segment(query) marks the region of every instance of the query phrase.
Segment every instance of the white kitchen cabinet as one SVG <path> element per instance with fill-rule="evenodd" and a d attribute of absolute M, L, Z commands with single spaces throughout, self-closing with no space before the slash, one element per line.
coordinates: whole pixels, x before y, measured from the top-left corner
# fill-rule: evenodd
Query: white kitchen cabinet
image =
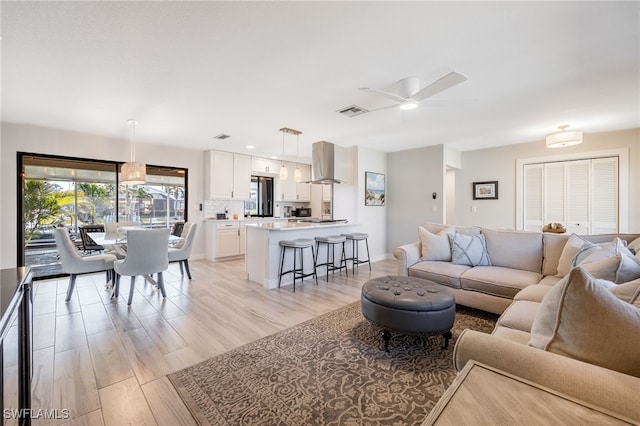
<path fill-rule="evenodd" d="M 288 171 L 288 176 L 287 180 L 281 180 L 281 201 L 303 201 L 307 202 L 311 201 L 311 184 L 302 182 L 308 182 L 311 178 L 311 166 L 307 164 L 284 163 Z M 300 168 L 301 172 L 301 182 L 295 182 L 294 177 L 296 166 Z"/>
<path fill-rule="evenodd" d="M 251 157 L 251 167 L 252 173 L 264 174 L 271 175 L 275 175 L 279 174 L 280 170 L 280 161 L 261 157 Z"/>
<path fill-rule="evenodd" d="M 246 252 L 246 227 L 243 225 L 241 225 L 239 231 L 239 254 L 243 256 Z"/>
<path fill-rule="evenodd" d="M 240 229 L 238 222 L 218 222 L 216 225 L 216 247 L 215 258 L 219 258 L 240 255 L 240 243 L 239 241 Z"/>
<path fill-rule="evenodd" d="M 205 154 L 205 199 L 224 199 L 229 200 L 234 199 L 243 200 L 249 198 L 251 171 L 251 157 L 249 156 L 220 151 L 208 150 Z"/>

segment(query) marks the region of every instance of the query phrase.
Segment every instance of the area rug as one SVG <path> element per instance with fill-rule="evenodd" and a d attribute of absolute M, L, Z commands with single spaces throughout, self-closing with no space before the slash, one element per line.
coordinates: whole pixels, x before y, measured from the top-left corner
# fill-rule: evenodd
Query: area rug
<path fill-rule="evenodd" d="M 425 337 L 393 333 L 388 352 L 384 350 L 380 327 L 371 324 L 361 315 L 360 302 L 345 307 L 251 343 L 170 375 L 169 379 L 199 424 L 204 425 L 406 425 L 420 424 L 456 376 L 451 356 L 457 337 L 466 328 L 489 333 L 493 328 L 498 316 L 458 306 L 452 339 L 447 349 L 443 349 L 444 339 L 440 336 Z"/>

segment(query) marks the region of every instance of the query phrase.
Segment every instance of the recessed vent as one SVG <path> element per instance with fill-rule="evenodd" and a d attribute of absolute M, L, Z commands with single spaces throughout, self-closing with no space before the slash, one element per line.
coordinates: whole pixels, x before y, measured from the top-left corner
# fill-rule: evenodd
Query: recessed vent
<path fill-rule="evenodd" d="M 363 114 L 368 112 L 368 110 L 364 108 L 354 105 L 352 105 L 345 108 L 338 110 L 337 112 L 341 114 L 345 115 L 349 117 L 352 117 Z"/>
<path fill-rule="evenodd" d="M 216 136 L 213 137 L 216 139 L 224 140 L 230 137 L 230 135 L 224 134 L 220 134 Z"/>

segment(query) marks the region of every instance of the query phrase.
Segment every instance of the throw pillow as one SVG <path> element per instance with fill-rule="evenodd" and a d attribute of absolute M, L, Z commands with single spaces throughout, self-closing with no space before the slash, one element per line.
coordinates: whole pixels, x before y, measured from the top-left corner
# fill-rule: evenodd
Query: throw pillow
<path fill-rule="evenodd" d="M 545 295 L 538 309 L 532 325 L 530 346 L 635 376 L 640 378 L 640 340 L 633 337 L 640 333 L 640 309 L 616 297 L 579 266 L 570 271 L 568 277 L 557 284 Z"/>
<path fill-rule="evenodd" d="M 638 238 L 629 243 L 627 247 L 634 253 L 636 257 L 640 258 L 640 238 Z"/>
<path fill-rule="evenodd" d="M 486 242 L 484 235 L 472 235 L 472 236 L 456 233 L 452 234 L 449 234 L 449 238 L 451 246 L 451 261 L 455 264 L 473 266 L 491 266 L 491 262 L 487 251 Z"/>
<path fill-rule="evenodd" d="M 640 278 L 640 264 L 636 258 L 619 254 L 591 262 L 583 262 L 580 266 L 594 277 L 600 279 L 607 280 L 617 284 L 624 283 L 635 279 Z"/>
<path fill-rule="evenodd" d="M 451 261 L 451 247 L 448 235 L 455 233 L 455 227 L 451 226 L 441 230 L 436 235 L 420 225 L 418 229 L 419 238 L 421 243 L 421 255 L 423 260 L 438 261 Z"/>
<path fill-rule="evenodd" d="M 617 285 L 609 289 L 609 291 L 621 300 L 640 307 L 640 278 L 632 281 Z"/>
<path fill-rule="evenodd" d="M 564 247 L 558 261 L 557 276 L 562 277 L 566 276 L 572 267 L 572 262 L 575 256 L 585 243 L 589 243 L 588 242 L 576 234 L 571 234 Z"/>
<path fill-rule="evenodd" d="M 612 241 L 596 245 L 591 243 L 585 244 L 576 255 L 572 261 L 572 265 L 575 266 L 600 260 L 616 255 L 625 255 L 631 257 L 635 257 L 625 246 L 622 240 L 616 237 Z"/>

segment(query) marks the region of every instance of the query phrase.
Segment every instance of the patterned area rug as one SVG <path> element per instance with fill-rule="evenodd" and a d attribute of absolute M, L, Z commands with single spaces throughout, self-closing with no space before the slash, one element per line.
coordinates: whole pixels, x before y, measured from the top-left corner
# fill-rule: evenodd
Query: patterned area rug
<path fill-rule="evenodd" d="M 216 425 L 407 425 L 421 423 L 456 376 L 452 360 L 453 347 L 461 331 L 468 328 L 489 333 L 493 328 L 498 316 L 458 306 L 452 339 L 447 349 L 442 348 L 444 340 L 441 336 L 425 337 L 393 333 L 388 354 L 384 349 L 380 327 L 370 324 L 361 314 L 359 301 L 345 307 L 251 343 L 170 375 L 169 378 L 198 423 Z"/>

